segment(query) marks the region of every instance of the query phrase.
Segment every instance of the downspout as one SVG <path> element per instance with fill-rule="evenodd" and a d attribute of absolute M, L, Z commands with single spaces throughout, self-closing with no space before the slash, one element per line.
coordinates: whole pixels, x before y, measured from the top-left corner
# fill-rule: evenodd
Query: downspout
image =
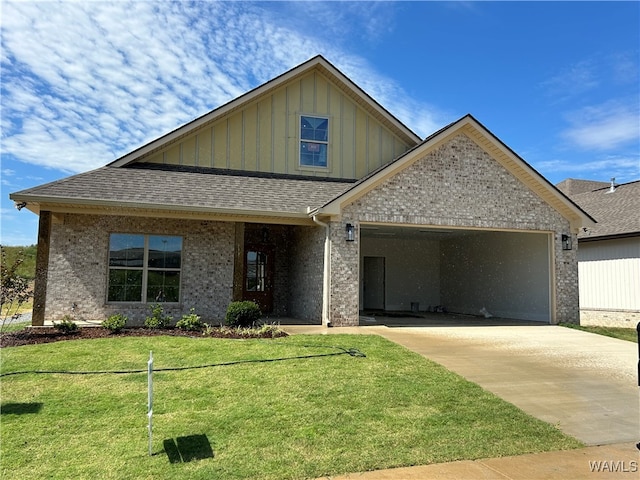
<path fill-rule="evenodd" d="M 329 312 L 330 304 L 329 300 L 330 298 L 329 292 L 330 286 L 330 274 L 331 270 L 330 265 L 331 254 L 330 241 L 330 228 L 329 224 L 318 220 L 317 215 L 313 215 L 312 218 L 315 223 L 325 228 L 324 258 L 323 279 L 323 293 L 322 316 L 322 324 L 327 327 L 331 326 L 330 316 Z"/>

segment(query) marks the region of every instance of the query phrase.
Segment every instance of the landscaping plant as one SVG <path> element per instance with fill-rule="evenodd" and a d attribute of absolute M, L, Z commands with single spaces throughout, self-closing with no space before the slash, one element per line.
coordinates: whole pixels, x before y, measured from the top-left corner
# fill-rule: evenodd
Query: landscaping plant
<path fill-rule="evenodd" d="M 76 332 L 79 330 L 79 326 L 73 321 L 69 315 L 65 315 L 60 322 L 53 322 L 54 328 L 66 334 L 71 334 Z"/>
<path fill-rule="evenodd" d="M 121 314 L 112 315 L 101 323 L 101 326 L 113 332 L 113 333 L 117 333 L 121 331 L 126 325 L 128 319 L 125 315 Z"/>
<path fill-rule="evenodd" d="M 181 319 L 176 323 L 176 327 L 183 330 L 194 331 L 201 331 L 204 325 L 201 321 L 201 317 L 195 313 L 195 309 L 191 308 L 189 314 L 183 315 Z"/>
<path fill-rule="evenodd" d="M 172 316 L 165 315 L 162 305 L 158 304 L 154 304 L 150 306 L 151 315 L 146 318 L 144 323 L 145 327 L 153 329 L 161 329 L 166 327 L 170 324 L 172 320 Z"/>
<path fill-rule="evenodd" d="M 245 328 L 253 326 L 261 318 L 261 312 L 257 304 L 251 301 L 237 301 L 230 304 L 227 309 L 225 318 L 225 322 L 228 326 L 235 327 Z"/>

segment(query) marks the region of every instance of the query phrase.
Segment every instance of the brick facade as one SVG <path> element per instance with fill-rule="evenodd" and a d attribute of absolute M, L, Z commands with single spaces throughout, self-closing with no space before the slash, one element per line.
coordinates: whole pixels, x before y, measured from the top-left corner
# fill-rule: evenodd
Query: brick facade
<path fill-rule="evenodd" d="M 562 251 L 561 235 L 570 231 L 569 222 L 465 135 L 459 134 L 446 143 L 415 161 L 343 209 L 341 217 L 333 218 L 330 224 L 331 264 L 329 319 L 334 326 L 357 325 L 359 318 L 360 246 L 360 222 L 405 225 L 415 225 L 522 231 L 549 232 L 554 239 L 552 248 L 552 317 L 552 322 L 577 322 L 579 318 L 578 302 L 577 241 L 573 234 L 573 250 Z M 208 322 L 222 321 L 227 307 L 234 297 L 234 268 L 236 241 L 236 223 L 228 222 L 66 214 L 57 216 L 52 224 L 45 313 L 47 320 L 57 320 L 68 314 L 78 320 L 99 322 L 114 312 L 124 313 L 135 323 L 141 324 L 148 313 L 148 305 L 106 303 L 109 233 L 130 233 L 182 235 L 184 240 L 181 279 L 181 304 L 165 308 L 176 319 L 193 307 Z M 270 240 L 275 245 L 276 263 L 274 278 L 274 314 L 319 323 L 322 315 L 324 248 L 325 229 L 321 227 L 285 226 L 267 226 Z M 355 224 L 357 234 L 354 242 L 345 241 L 345 223 Z M 246 224 L 245 242 L 266 227 Z"/>
<path fill-rule="evenodd" d="M 573 234 L 574 250 L 562 251 L 561 234 L 570 232 L 569 222 L 465 135 L 459 134 L 449 141 L 399 172 L 343 209 L 341 222 L 332 223 L 331 319 L 337 325 L 358 325 L 359 240 L 345 243 L 344 224 L 351 223 L 359 227 L 360 222 L 413 225 L 552 232 L 554 240 L 552 249 L 555 277 L 555 322 L 578 322 L 578 301 L 576 239 Z"/>
<path fill-rule="evenodd" d="M 53 222 L 51 236 L 51 252 L 49 260 L 46 320 L 58 320 L 66 315 L 71 315 L 74 320 L 100 322 L 113 313 L 122 313 L 128 316 L 132 324 L 142 324 L 149 311 L 148 305 L 138 304 L 107 304 L 106 299 L 108 264 L 109 234 L 116 233 L 183 235 L 183 251 L 181 277 L 181 305 L 168 307 L 164 310 L 176 320 L 193 306 L 205 321 L 218 321 L 223 318 L 227 307 L 232 298 L 233 284 L 234 223 L 178 220 L 66 214 L 62 216 L 62 222 Z"/>

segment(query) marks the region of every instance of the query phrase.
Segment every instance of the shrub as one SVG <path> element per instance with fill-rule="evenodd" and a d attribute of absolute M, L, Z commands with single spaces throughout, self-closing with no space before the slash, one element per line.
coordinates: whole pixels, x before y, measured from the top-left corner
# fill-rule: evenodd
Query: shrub
<path fill-rule="evenodd" d="M 102 322 L 101 326 L 107 329 L 114 333 L 117 333 L 122 330 L 125 326 L 128 319 L 125 315 L 119 314 L 114 314 Z"/>
<path fill-rule="evenodd" d="M 69 334 L 77 332 L 79 329 L 78 325 L 72 321 L 70 315 L 65 315 L 60 322 L 53 322 L 54 328 L 60 331 L 65 334 Z"/>
<path fill-rule="evenodd" d="M 251 301 L 240 301 L 238 302 L 232 302 L 228 307 L 225 318 L 226 324 L 233 327 L 239 327 L 244 328 L 252 326 L 261 317 L 261 312 L 257 304 Z"/>
<path fill-rule="evenodd" d="M 201 321 L 201 317 L 195 314 L 195 309 L 191 308 L 189 314 L 183 315 L 181 319 L 176 323 L 176 327 L 183 330 L 192 331 L 197 331 L 203 329 L 203 324 Z"/>
<path fill-rule="evenodd" d="M 156 329 L 160 329 L 164 328 L 169 325 L 172 320 L 172 317 L 166 315 L 165 316 L 163 306 L 159 304 L 155 304 L 150 306 L 151 316 L 147 317 L 144 324 L 146 328 Z"/>

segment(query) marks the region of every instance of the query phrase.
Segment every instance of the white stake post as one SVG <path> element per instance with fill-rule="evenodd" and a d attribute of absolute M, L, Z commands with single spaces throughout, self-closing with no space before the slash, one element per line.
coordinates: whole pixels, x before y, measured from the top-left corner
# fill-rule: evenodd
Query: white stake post
<path fill-rule="evenodd" d="M 149 449 L 149 456 L 152 456 L 152 427 L 153 405 L 153 355 L 151 350 L 148 365 L 148 425 Z"/>

